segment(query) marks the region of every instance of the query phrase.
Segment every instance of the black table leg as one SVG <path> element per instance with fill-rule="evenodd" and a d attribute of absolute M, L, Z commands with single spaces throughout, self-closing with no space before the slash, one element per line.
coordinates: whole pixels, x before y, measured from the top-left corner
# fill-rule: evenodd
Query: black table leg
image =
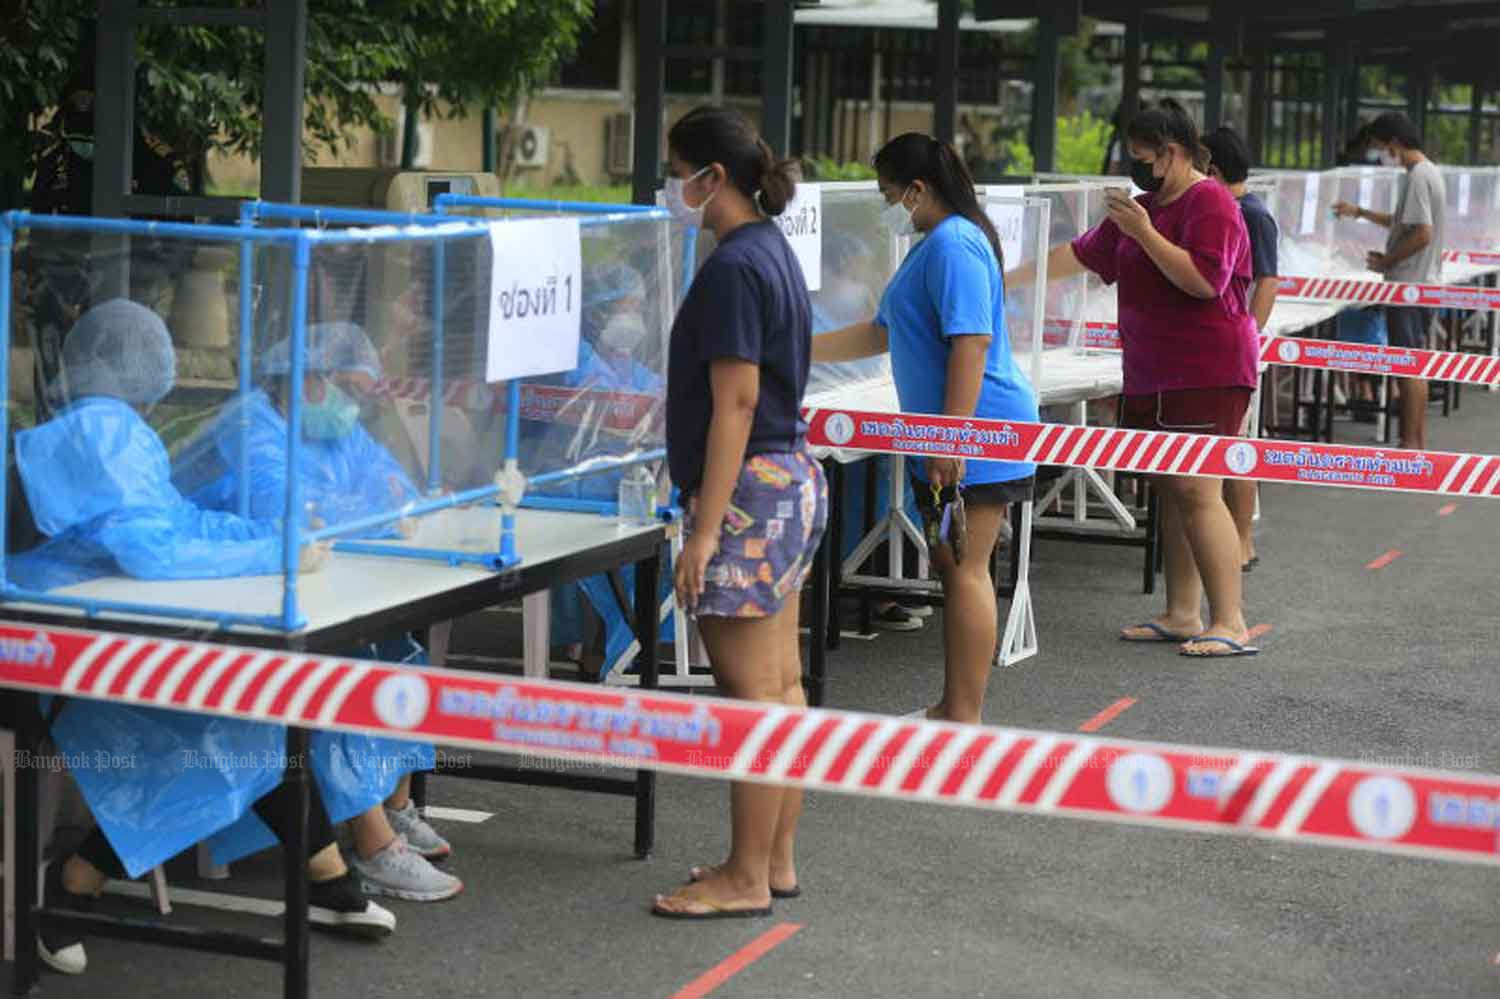
<path fill-rule="evenodd" d="M 662 559 L 659 546 L 654 554 L 636 564 L 634 602 L 636 636 L 641 649 L 637 663 L 640 688 L 648 690 L 658 689 L 659 683 L 659 590 Z M 642 860 L 649 857 L 654 847 L 656 778 L 654 771 L 637 770 L 635 780 L 635 855 Z"/>
<path fill-rule="evenodd" d="M 3 820 L 14 823 L 16 852 L 14 893 L 17 923 L 14 929 L 15 955 L 12 995 L 19 998 L 29 996 L 38 983 L 40 968 L 37 946 L 38 919 L 37 878 L 41 860 L 38 817 L 39 809 L 38 767 L 33 764 L 41 752 L 41 728 L 37 695 L 15 691 L 12 696 L 17 755 L 24 764 L 15 767 L 15 795 L 16 815 L 6 815 Z"/>
<path fill-rule="evenodd" d="M 1157 569 L 1160 556 L 1160 498 L 1155 488 L 1147 481 L 1143 481 L 1142 486 L 1147 492 L 1147 512 L 1145 528 L 1145 546 L 1143 572 L 1143 593 L 1149 595 L 1154 594 Z"/>
<path fill-rule="evenodd" d="M 843 507 L 846 487 L 846 472 L 844 464 L 830 459 L 824 462 L 825 476 L 829 484 L 828 531 L 832 539 L 832 552 L 836 555 L 829 561 L 830 587 L 831 593 L 827 615 L 828 619 L 826 642 L 826 647 L 831 650 L 839 648 L 841 637 L 841 625 L 837 595 L 842 587 L 842 554 L 844 550 L 844 534 L 846 527 Z"/>
<path fill-rule="evenodd" d="M 289 842 L 284 844 L 285 889 L 284 936 L 284 999 L 306 999 L 310 990 L 308 903 L 308 880 L 307 871 L 310 780 L 308 774 L 308 732 L 304 729 L 290 726 L 287 731 L 287 766 L 282 781 L 297 789 L 292 798 L 294 810 Z"/>
<path fill-rule="evenodd" d="M 823 703 L 824 696 L 826 661 L 828 642 L 830 587 L 830 561 L 832 543 L 830 533 L 825 531 L 818 545 L 812 570 L 813 582 L 812 615 L 813 619 L 810 625 L 809 666 L 806 695 L 809 705 L 818 706 Z"/>

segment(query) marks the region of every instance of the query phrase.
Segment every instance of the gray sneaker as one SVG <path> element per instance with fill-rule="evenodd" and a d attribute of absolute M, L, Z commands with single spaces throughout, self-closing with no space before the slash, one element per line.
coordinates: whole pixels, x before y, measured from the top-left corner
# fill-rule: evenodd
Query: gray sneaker
<path fill-rule="evenodd" d="M 452 852 L 451 846 L 422 816 L 412 801 L 408 800 L 406 806 L 399 810 L 385 808 L 385 813 L 394 831 L 400 836 L 404 836 L 411 849 L 429 860 L 445 860 Z"/>
<path fill-rule="evenodd" d="M 426 859 L 409 847 L 404 837 L 398 834 L 391 844 L 368 859 L 356 856 L 350 864 L 361 877 L 364 891 L 371 895 L 383 895 L 411 901 L 431 902 L 449 899 L 459 894 L 464 886 L 458 878 L 437 869 Z"/>

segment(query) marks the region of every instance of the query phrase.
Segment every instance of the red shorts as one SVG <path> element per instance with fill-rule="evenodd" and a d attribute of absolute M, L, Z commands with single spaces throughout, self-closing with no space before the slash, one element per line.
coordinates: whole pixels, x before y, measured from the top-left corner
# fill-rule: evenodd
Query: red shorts
<path fill-rule="evenodd" d="M 1118 425 L 1123 428 L 1233 437 L 1241 436 L 1252 390 L 1244 387 L 1222 387 L 1217 388 L 1172 390 L 1146 395 L 1122 395 Z"/>

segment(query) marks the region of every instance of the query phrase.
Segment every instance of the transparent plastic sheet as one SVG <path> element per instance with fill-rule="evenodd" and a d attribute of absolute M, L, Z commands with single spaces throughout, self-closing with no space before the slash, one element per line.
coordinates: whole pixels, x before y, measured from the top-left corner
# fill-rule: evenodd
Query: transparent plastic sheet
<path fill-rule="evenodd" d="M 1402 172 L 1394 168 L 1371 166 L 1345 167 L 1325 174 L 1322 183 L 1332 188 L 1333 200 L 1329 206 L 1328 239 L 1335 274 L 1367 273 L 1366 256 L 1371 251 L 1383 250 L 1388 230 L 1363 220 L 1332 217 L 1332 203 L 1341 201 L 1374 211 L 1390 213 L 1395 210 L 1403 178 Z M 1283 264 L 1282 273 L 1300 275 L 1306 272 L 1292 272 Z"/>
<path fill-rule="evenodd" d="M 1086 273 L 1061 281 L 1049 281 L 1045 292 L 1043 345 L 1045 352 L 1078 350 L 1084 347 L 1086 326 L 1090 311 L 1090 275 Z M 1045 200 L 1050 208 L 1046 244 L 1049 248 L 1071 242 L 1087 231 L 1090 225 L 1090 196 L 1102 188 L 1084 183 L 1052 183 L 1033 185 L 1025 189 L 1026 196 Z M 1109 293 L 1096 280 L 1099 294 Z"/>
<path fill-rule="evenodd" d="M 1291 171 L 1256 171 L 1254 177 L 1269 178 L 1274 185 L 1274 192 L 1267 204 L 1280 229 L 1279 268 L 1283 276 L 1360 276 L 1366 274 L 1362 254 L 1354 264 L 1346 263 L 1335 251 L 1334 239 L 1335 223 L 1331 207 L 1339 199 L 1340 183 L 1336 172 Z M 1367 249 L 1378 249 L 1384 244 L 1382 235 L 1368 244 Z"/>
<path fill-rule="evenodd" d="M 1037 175 L 1034 190 L 1044 191 L 1057 185 L 1069 186 L 1083 185 L 1083 222 L 1080 235 L 1102 222 L 1106 218 L 1105 201 L 1105 190 L 1112 188 L 1140 193 L 1127 176 L 1075 175 L 1045 173 Z M 1084 321 L 1092 323 L 1116 323 L 1118 315 L 1117 301 L 1114 289 L 1106 284 L 1095 274 L 1088 272 L 1083 279 L 1086 288 Z"/>
<path fill-rule="evenodd" d="M 581 298 L 582 326 L 577 367 L 572 371 L 526 379 L 521 387 L 520 466 L 532 481 L 529 498 L 581 502 L 580 509 L 615 504 L 625 463 L 637 462 L 664 450 L 667 344 L 682 282 L 684 251 L 666 218 L 617 216 L 606 219 L 581 219 L 583 268 Z"/>
<path fill-rule="evenodd" d="M 879 219 L 885 204 L 874 181 L 859 183 L 822 184 L 823 235 L 821 288 L 811 293 L 814 337 L 875 317 L 880 298 L 904 254 L 905 241 L 891 235 Z M 809 371 L 808 394 L 846 388 L 861 382 L 889 382 L 891 375 L 888 354 L 847 362 L 813 363 Z"/>
<path fill-rule="evenodd" d="M 23 229 L 16 254 L 16 376 L 12 378 L 10 454 L 14 469 L 7 548 L 25 553 L 8 564 L 8 582 L 26 589 L 51 590 L 113 575 L 162 580 L 277 574 L 282 569 L 282 536 L 274 518 L 244 519 L 194 504 L 174 485 L 171 462 L 191 437 L 223 416 L 238 385 L 239 295 L 236 278 L 241 247 L 231 242 Z M 264 255 L 290 259 L 289 247 L 267 246 Z M 257 316 L 267 303 L 251 300 L 248 311 Z"/>
<path fill-rule="evenodd" d="M 1493 167 L 1441 166 L 1446 192 L 1446 227 L 1445 250 L 1493 251 L 1500 247 L 1500 207 L 1496 201 L 1500 194 L 1500 171 Z"/>

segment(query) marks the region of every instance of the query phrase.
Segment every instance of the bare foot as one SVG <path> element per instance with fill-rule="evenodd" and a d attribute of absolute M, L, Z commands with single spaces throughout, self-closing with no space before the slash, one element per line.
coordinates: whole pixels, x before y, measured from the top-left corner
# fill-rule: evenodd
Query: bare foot
<path fill-rule="evenodd" d="M 784 895 L 794 892 L 801 892 L 794 864 L 779 864 L 773 861 L 770 870 L 769 884 L 772 892 Z M 694 884 L 710 879 L 720 872 L 722 865 L 698 865 L 689 869 L 689 883 Z"/>
<path fill-rule="evenodd" d="M 1202 627 L 1201 620 L 1196 618 L 1180 620 L 1174 620 L 1164 615 L 1152 619 L 1150 625 L 1132 625 L 1121 630 L 1121 638 L 1131 641 L 1169 641 L 1174 640 L 1171 636 L 1182 636 L 1189 637 L 1198 635 Z"/>
<path fill-rule="evenodd" d="M 1235 646 L 1250 647 L 1250 639 L 1248 630 L 1237 630 L 1226 628 L 1212 628 L 1207 632 L 1198 636 L 1193 640 L 1185 643 L 1179 648 L 1184 654 L 1206 658 L 1218 658 L 1229 657 L 1244 654 L 1236 650 Z M 1209 639 L 1224 639 L 1235 644 L 1226 645 L 1224 641 L 1213 641 Z"/>
<path fill-rule="evenodd" d="M 723 872 L 721 868 L 715 867 L 708 877 L 681 887 L 670 895 L 656 895 L 653 907 L 654 911 L 680 915 L 708 915 L 713 913 L 768 909 L 772 903 L 768 886 L 738 883 Z"/>

